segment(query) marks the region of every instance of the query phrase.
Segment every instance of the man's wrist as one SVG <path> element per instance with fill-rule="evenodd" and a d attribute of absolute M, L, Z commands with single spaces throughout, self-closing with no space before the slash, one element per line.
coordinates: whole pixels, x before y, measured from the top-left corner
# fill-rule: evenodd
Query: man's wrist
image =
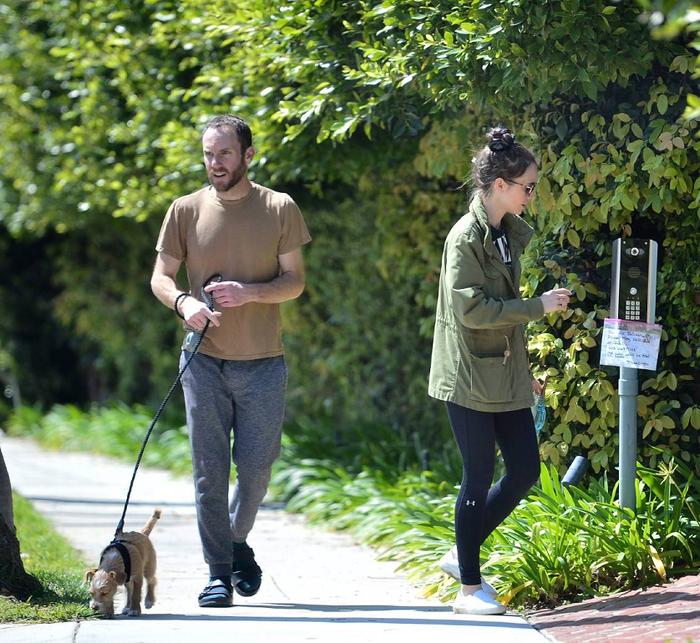
<path fill-rule="evenodd" d="M 246 284 L 244 291 L 246 295 L 246 303 L 250 303 L 259 302 L 261 299 L 261 288 L 259 284 Z"/>
<path fill-rule="evenodd" d="M 183 320 L 185 319 L 183 315 L 180 310 L 180 304 L 186 297 L 190 296 L 188 292 L 183 292 L 178 294 L 174 301 L 173 308 L 174 312 Z"/>

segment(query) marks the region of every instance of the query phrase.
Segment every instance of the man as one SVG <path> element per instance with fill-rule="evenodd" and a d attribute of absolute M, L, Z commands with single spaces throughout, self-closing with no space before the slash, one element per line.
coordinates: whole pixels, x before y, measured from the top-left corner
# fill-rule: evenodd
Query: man
<path fill-rule="evenodd" d="M 279 303 L 298 297 L 304 289 L 304 266 L 300 247 L 311 240 L 301 213 L 290 197 L 249 181 L 246 171 L 255 154 L 250 127 L 238 116 L 226 115 L 213 118 L 204 128 L 202 140 L 205 167 L 210 185 L 173 202 L 165 217 L 156 246 L 158 254 L 150 283 L 156 297 L 183 318 L 188 329 L 200 332 L 210 324 L 182 380 L 192 456 L 198 526 L 210 578 L 199 598 L 200 607 L 232 606 L 232 591 L 252 597 L 260 587 L 262 573 L 246 540 L 267 489 L 272 463 L 279 456 L 287 375 L 281 339 Z M 190 290 L 186 294 L 177 287 L 176 276 L 182 261 L 186 266 Z M 231 454 L 237 468 L 237 479 L 228 504 Z M 186 340 L 181 357 L 182 367 L 194 348 Z M 203 300 L 202 287 L 216 306 L 212 311 Z M 221 281 L 206 283 L 215 274 L 221 275 Z"/>

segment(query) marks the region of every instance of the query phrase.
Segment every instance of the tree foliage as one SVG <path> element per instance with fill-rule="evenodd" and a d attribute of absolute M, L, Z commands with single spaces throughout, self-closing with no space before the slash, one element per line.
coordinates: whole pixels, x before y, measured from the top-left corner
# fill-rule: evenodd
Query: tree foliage
<path fill-rule="evenodd" d="M 303 298 L 285 310 L 292 375 L 291 407 L 294 414 L 329 415 L 339 423 L 368 420 L 392 424 L 422 449 L 445 440 L 443 412 L 424 395 L 442 239 L 466 205 L 458 190 L 486 126 L 500 121 L 512 127 L 540 156 L 541 178 L 532 215 L 538 234 L 526 257 L 524 292 L 532 296 L 559 282 L 576 290 L 577 304 L 571 312 L 530 325 L 535 371 L 550 373 L 550 418 L 541 446 L 546 459 L 563 467 L 575 450 L 589 454 L 597 471 L 616 462 L 616 372 L 598 367 L 598 343 L 608 303 L 611 240 L 620 236 L 655 237 L 663 248 L 657 310 L 665 335 L 658 371 L 643 379 L 639 410 L 644 456 L 654 460 L 650 446 L 660 445 L 688 460 L 697 449 L 700 414 L 696 376 L 700 360 L 700 276 L 693 263 L 700 250 L 700 147 L 695 106 L 697 58 L 695 3 L 663 3 L 604 0 L 474 0 L 457 3 L 440 0 L 318 0 L 227 2 L 148 0 L 138 4 L 100 0 L 7 0 L 0 7 L 0 89 L 3 166 L 0 170 L 0 221 L 15 237 L 62 235 L 51 262 L 60 293 L 51 300 L 53 321 L 72 332 L 105 390 L 129 398 L 146 397 L 164 380 L 176 327 L 150 297 L 147 284 L 155 232 L 169 201 L 203 183 L 197 130 L 213 112 L 236 111 L 250 119 L 258 152 L 252 178 L 292 192 L 302 205 L 315 240 L 307 252 L 309 286 Z M 669 14 L 664 33 L 658 15 Z"/>

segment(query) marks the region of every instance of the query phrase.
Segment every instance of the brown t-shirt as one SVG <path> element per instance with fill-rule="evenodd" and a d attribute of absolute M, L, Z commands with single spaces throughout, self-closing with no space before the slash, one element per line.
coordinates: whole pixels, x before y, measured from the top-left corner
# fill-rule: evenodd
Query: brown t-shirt
<path fill-rule="evenodd" d="M 219 273 L 224 279 L 252 283 L 268 282 L 280 275 L 278 256 L 292 251 L 311 240 L 301 212 L 289 195 L 252 183 L 252 188 L 244 198 L 234 201 L 220 199 L 213 188 L 206 187 L 174 201 L 167 212 L 157 241 L 156 250 L 185 262 L 191 293 L 201 301 L 200 288 L 212 274 Z M 217 358 L 236 360 L 258 359 L 283 354 L 279 305 L 253 302 L 237 307 L 217 308 L 222 314 L 220 327 L 210 325 L 198 351 Z"/>

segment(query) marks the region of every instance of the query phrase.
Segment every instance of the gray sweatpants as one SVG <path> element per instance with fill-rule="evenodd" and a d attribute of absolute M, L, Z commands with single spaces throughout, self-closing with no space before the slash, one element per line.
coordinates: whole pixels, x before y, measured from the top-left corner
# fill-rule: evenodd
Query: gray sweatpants
<path fill-rule="evenodd" d="M 224 360 L 197 353 L 182 378 L 192 458 L 198 526 L 205 559 L 212 575 L 230 575 L 232 568 L 232 542 L 243 542 L 252 529 L 258 509 L 265 495 L 270 478 L 272 465 L 280 452 L 287 370 L 283 356 L 244 361 Z M 237 479 L 229 502 L 229 484 L 232 454 L 237 470 Z M 180 361 L 181 368 L 190 354 L 184 351 Z M 233 447 L 231 451 L 231 432 L 233 432 Z"/>

